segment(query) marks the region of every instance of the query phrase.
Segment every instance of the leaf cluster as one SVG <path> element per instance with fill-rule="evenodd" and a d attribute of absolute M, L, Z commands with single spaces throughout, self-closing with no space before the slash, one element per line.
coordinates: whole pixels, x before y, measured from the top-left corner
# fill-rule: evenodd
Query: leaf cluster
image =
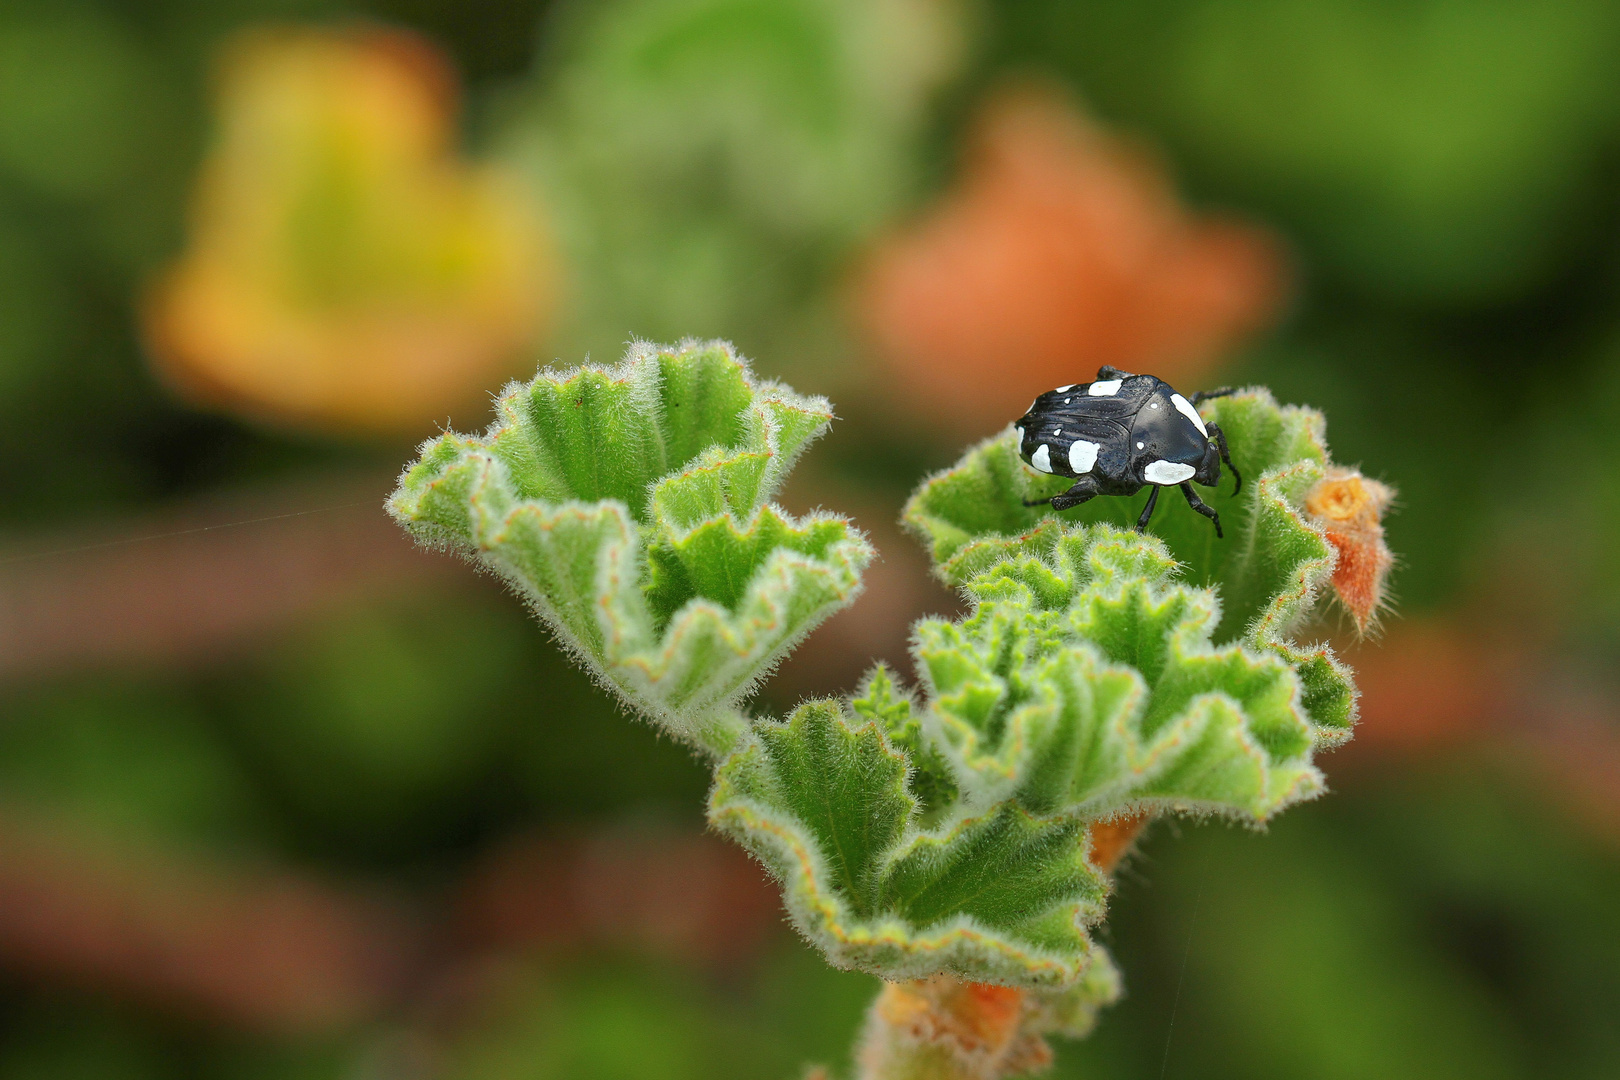
<path fill-rule="evenodd" d="M 956 466 L 926 480 L 906 508 L 905 522 L 928 545 L 941 579 L 962 591 L 972 610 L 959 620 L 921 619 L 912 637 L 918 685 L 909 690 L 880 665 L 848 699 L 806 702 L 784 719 L 744 716 L 740 700 L 811 627 L 853 598 L 872 549 L 845 519 L 819 513 L 796 519 L 768 501 L 798 454 L 831 420 L 828 403 L 755 378 L 726 344 L 688 342 L 674 348 L 635 345 L 621 367 L 542 374 L 500 396 L 497 421 L 481 438 L 444 434 L 403 477 L 389 509 L 422 539 L 459 548 L 513 584 L 565 644 L 640 713 L 717 758 L 709 820 L 753 852 L 781 882 L 791 920 L 833 963 L 899 979 L 946 975 L 1029 988 L 1076 1033 L 1118 992 L 1117 975 L 1088 930 L 1102 918 L 1111 880 L 1088 854 L 1091 825 L 1129 815 L 1170 811 L 1222 815 L 1256 823 L 1324 788 L 1313 754 L 1349 736 L 1355 691 L 1329 648 L 1293 640 L 1333 571 L 1334 549 L 1299 506 L 1330 465 L 1320 416 L 1251 390 L 1204 406 L 1226 431 L 1246 488 L 1210 496 L 1228 526 L 1226 542 L 1184 507 L 1161 510 L 1154 537 L 1122 528 L 1135 509 L 1104 498 L 1062 517 L 1025 504 L 1063 482 L 1023 466 L 1009 432 L 971 449 Z"/>
<path fill-rule="evenodd" d="M 906 694 L 881 667 L 849 701 L 808 703 L 782 723 L 762 722 L 719 771 L 710 820 L 754 851 L 781 878 L 796 925 L 835 962 L 896 978 L 938 974 L 1044 989 L 1089 984 L 1112 994 L 1113 977 L 1087 976 L 1102 956 L 1087 931 L 1102 915 L 1110 882 L 1086 857 L 1090 824 L 1142 812 L 1217 814 L 1257 823 L 1324 788 L 1312 754 L 1347 737 L 1354 718 L 1354 688 L 1326 645 L 1302 646 L 1289 636 L 1312 610 L 1333 566 L 1333 549 L 1300 511 L 1300 500 L 1329 464 L 1318 413 L 1281 407 L 1257 390 L 1205 406 L 1227 431 L 1248 487 L 1215 500 L 1229 528 L 1225 543 L 1191 512 L 1162 514 L 1163 538 L 1134 533 L 1112 522 L 1136 510 L 1106 499 L 1061 517 L 1024 502 L 1052 493 L 1063 480 L 1034 473 L 1019 461 L 1011 432 L 973 448 L 957 466 L 925 481 L 906 509 L 905 521 L 929 546 L 941 578 L 962 590 L 972 610 L 960 620 L 923 619 L 913 631 L 919 693 Z"/>

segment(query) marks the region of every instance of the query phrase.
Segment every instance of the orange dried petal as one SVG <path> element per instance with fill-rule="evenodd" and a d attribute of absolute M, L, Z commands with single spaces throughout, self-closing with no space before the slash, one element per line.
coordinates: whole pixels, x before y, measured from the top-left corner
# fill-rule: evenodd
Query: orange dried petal
<path fill-rule="evenodd" d="M 1387 603 L 1386 580 L 1395 559 L 1385 543 L 1382 516 L 1394 498 L 1394 490 L 1351 469 L 1335 467 L 1307 494 L 1304 503 L 1305 514 L 1321 528 L 1337 554 L 1331 583 L 1340 602 L 1350 613 L 1360 633 L 1366 633 Z"/>

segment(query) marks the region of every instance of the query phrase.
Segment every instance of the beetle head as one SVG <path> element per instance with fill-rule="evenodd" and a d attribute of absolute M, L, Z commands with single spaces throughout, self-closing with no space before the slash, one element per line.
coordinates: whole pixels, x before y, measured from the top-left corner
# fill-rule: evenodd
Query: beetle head
<path fill-rule="evenodd" d="M 1174 410 L 1167 407 L 1163 409 L 1142 410 L 1149 415 L 1141 418 L 1131 436 L 1139 442 L 1134 455 L 1142 478 L 1148 482 L 1164 484 L 1170 481 L 1168 477 L 1154 476 L 1155 472 L 1168 472 L 1177 483 L 1186 478 L 1210 486 L 1220 477 L 1220 460 L 1218 450 L 1197 426 Z M 1172 471 L 1155 465 L 1156 461 L 1183 467 Z"/>

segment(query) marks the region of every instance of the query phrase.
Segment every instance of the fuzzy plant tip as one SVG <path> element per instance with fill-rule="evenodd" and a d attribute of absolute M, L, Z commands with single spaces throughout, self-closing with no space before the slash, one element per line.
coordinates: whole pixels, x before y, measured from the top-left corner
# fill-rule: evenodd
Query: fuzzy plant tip
<path fill-rule="evenodd" d="M 1390 498 L 1388 489 L 1331 462 L 1323 415 L 1310 408 L 1279 405 L 1265 389 L 1251 389 L 1203 402 L 1198 411 L 1224 431 L 1235 467 L 1246 480 L 1239 492 L 1225 484 L 1202 495 L 1225 524 L 1225 539 L 1217 538 L 1208 521 L 1178 500 L 1165 500 L 1151 526 L 1184 583 L 1206 589 L 1218 607 L 1211 642 L 1278 657 L 1297 674 L 1317 744 L 1347 740 L 1355 719 L 1355 691 L 1348 672 L 1326 646 L 1297 640 L 1319 611 L 1326 590 L 1333 589 L 1363 627 L 1382 600 L 1383 580 L 1391 561 L 1378 521 Z M 925 480 L 906 506 L 903 522 L 930 550 L 938 577 L 960 589 L 985 572 L 1055 543 L 1057 537 L 1086 526 L 1130 527 L 1139 513 L 1138 499 L 1100 498 L 1063 513 L 1026 504 L 1061 491 L 1069 480 L 1036 472 L 1019 458 L 1015 434 L 1011 429 L 971 449 L 955 466 Z M 1323 494 L 1348 477 L 1356 478 L 1360 494 Z"/>
<path fill-rule="evenodd" d="M 1069 515 L 1027 505 L 1054 484 L 1019 460 L 1011 432 L 972 449 L 957 466 L 925 481 L 906 509 L 906 522 L 930 547 L 939 576 L 962 591 L 970 610 L 958 619 L 924 618 L 913 628 L 914 686 L 880 664 L 849 698 L 806 703 L 784 720 L 757 722 L 718 769 L 709 820 L 751 850 L 781 882 L 792 923 L 836 965 L 874 972 L 895 984 L 873 1012 L 872 1059 L 915 1058 L 915 1043 L 943 1060 L 991 1057 L 937 1075 L 997 1075 L 1038 1064 L 1044 1043 L 1010 1020 L 975 1051 L 940 1049 L 965 1002 L 974 1002 L 980 1028 L 1008 1000 L 1003 1019 L 1058 994 L 1087 1017 L 1118 992 L 1113 967 L 1090 933 L 1104 913 L 1113 869 L 1149 818 L 1162 814 L 1217 815 L 1256 825 L 1325 789 L 1314 755 L 1348 738 L 1355 719 L 1355 688 L 1330 647 L 1296 640 L 1331 583 L 1341 554 L 1310 501 L 1344 471 L 1330 462 L 1319 413 L 1279 406 L 1262 390 L 1206 402 L 1205 413 L 1227 432 L 1245 489 L 1211 497 L 1230 524 L 1223 542 L 1193 513 L 1163 515 L 1153 535 L 1125 527 L 1136 508 L 1089 505 Z"/>
<path fill-rule="evenodd" d="M 829 403 L 757 377 L 728 343 L 688 341 L 672 347 L 635 342 L 619 366 L 541 372 L 529 382 L 509 384 L 497 401 L 495 422 L 479 437 L 450 432 L 423 445 L 386 507 L 421 542 L 458 551 L 508 582 L 566 648 L 631 707 L 676 737 L 719 757 L 730 751 L 747 727 L 737 706 L 807 632 L 856 597 L 872 548 L 846 519 L 822 513 L 793 517 L 771 501 L 798 456 L 833 419 Z"/>

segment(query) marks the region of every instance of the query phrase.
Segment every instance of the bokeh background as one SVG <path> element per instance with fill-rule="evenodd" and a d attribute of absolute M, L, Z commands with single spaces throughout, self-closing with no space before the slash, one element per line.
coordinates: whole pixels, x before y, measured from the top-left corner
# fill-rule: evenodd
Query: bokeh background
<path fill-rule="evenodd" d="M 731 337 L 764 373 L 833 398 L 842 419 L 802 464 L 785 501 L 851 513 L 880 547 L 866 596 L 813 638 L 765 690 L 763 708 L 849 687 L 875 656 L 904 665 L 909 620 L 956 607 L 893 521 L 912 484 L 1015 416 L 1034 393 L 1111 364 L 1195 387 L 1254 382 L 1327 411 L 1335 456 L 1397 486 L 1395 612 L 1367 644 L 1331 613 L 1316 632 L 1337 638 L 1361 671 L 1365 715 L 1356 742 L 1324 759 L 1335 792 L 1257 834 L 1217 824 L 1158 823 L 1123 872 L 1105 937 L 1129 990 L 1088 1042 L 1061 1047 L 1056 1076 L 1094 1078 L 1605 1078 L 1620 1075 L 1620 40 L 1620 8 L 1608 0 L 332 0 L 5 0 L 0 28 L 0 1077 L 233 1080 L 792 1077 L 810 1060 L 841 1067 L 874 980 L 829 969 L 784 927 L 775 895 L 743 855 L 701 830 L 706 774 L 686 753 L 614 709 L 487 578 L 408 545 L 380 508 L 413 444 L 447 424 L 482 427 L 492 389 L 547 362 L 614 361 L 629 338 Z"/>

